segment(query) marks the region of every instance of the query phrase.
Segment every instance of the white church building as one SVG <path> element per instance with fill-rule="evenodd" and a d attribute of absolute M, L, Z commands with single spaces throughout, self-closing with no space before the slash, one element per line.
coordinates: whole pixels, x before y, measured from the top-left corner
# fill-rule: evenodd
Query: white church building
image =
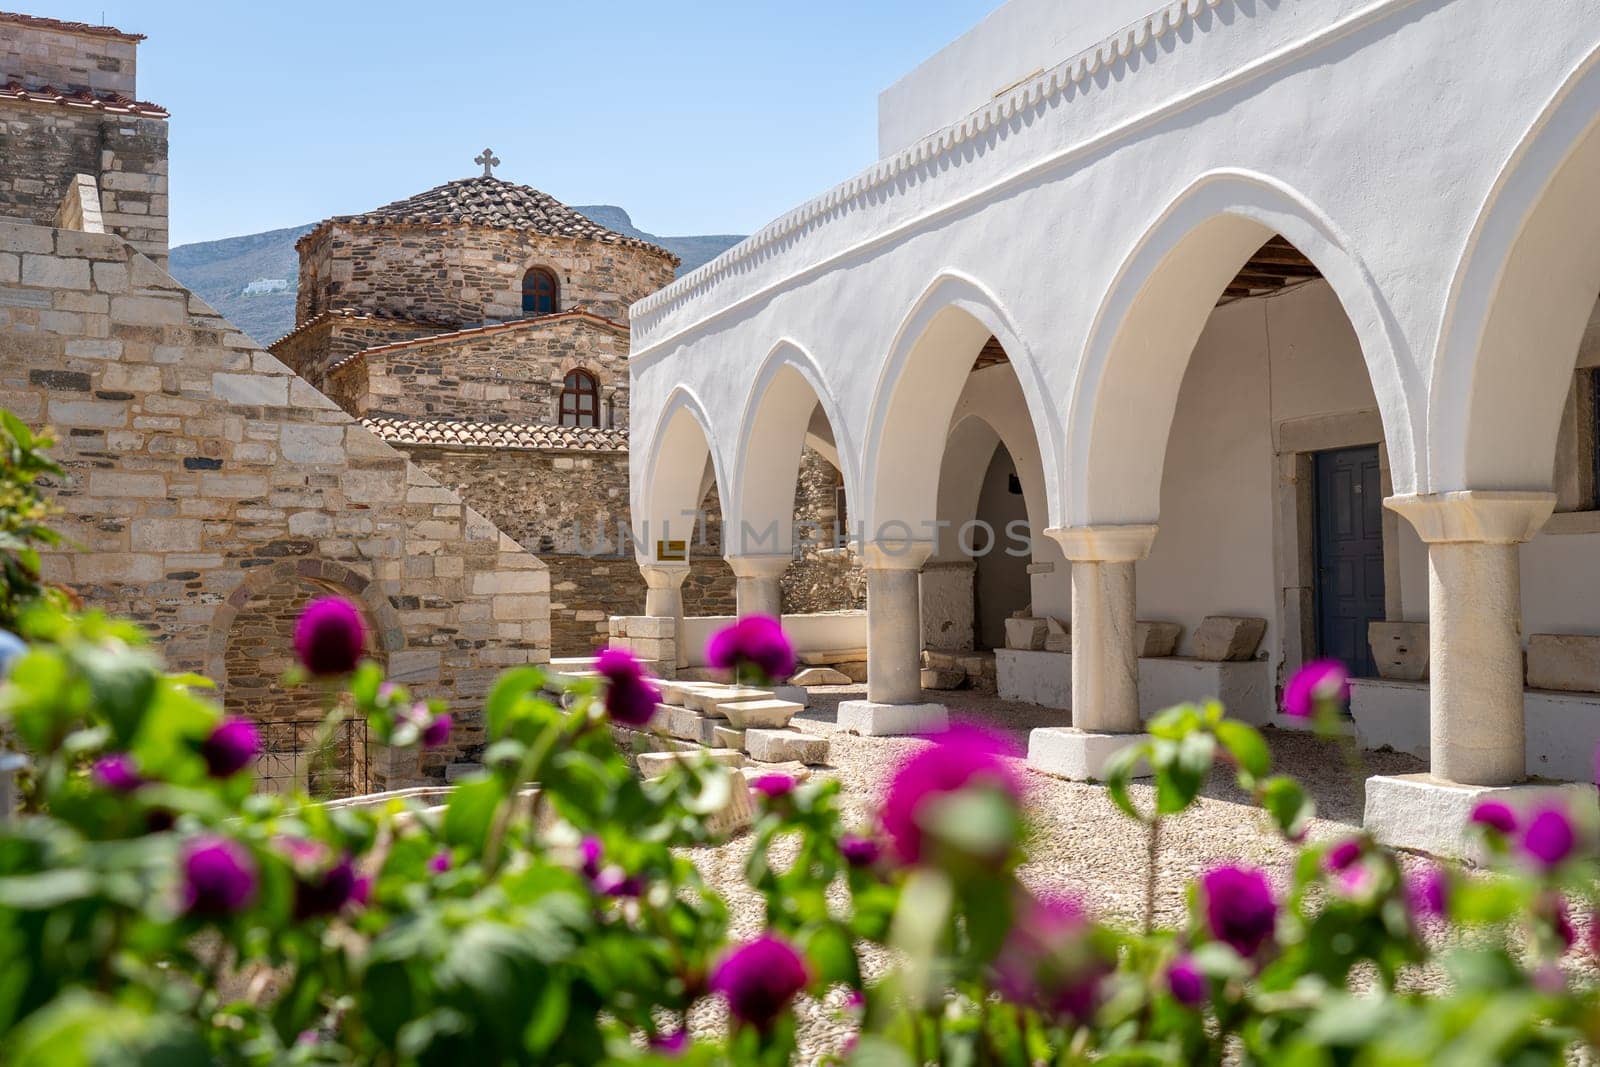
<path fill-rule="evenodd" d="M 879 161 L 632 308 L 632 507 L 652 616 L 681 617 L 682 528 L 714 480 L 742 610 L 773 610 L 789 554 L 797 465 L 807 442 L 837 463 L 867 583 L 868 699 L 841 708 L 841 722 L 864 733 L 917 732 L 945 715 L 918 683 L 923 648 L 994 647 L 1001 692 L 1062 708 L 1060 725 L 1033 732 L 1029 760 L 1045 771 L 1091 779 L 1155 709 L 1180 699 L 1220 694 L 1239 718 L 1287 727 L 1276 694 L 1303 661 L 1332 655 L 1352 664 L 1354 723 L 1364 742 L 1425 756 L 1431 774 L 1368 782 L 1367 824 L 1395 843 L 1444 848 L 1439 828 L 1482 792 L 1541 779 L 1590 781 L 1600 728 L 1600 504 L 1596 375 L 1600 346 L 1600 0 L 1167 0 L 1030 0 L 1012 0 L 879 96 Z M 1027 557 L 985 551 L 973 519 L 1033 530 Z M 1039 627 L 1005 623 L 1019 614 L 1070 630 L 1070 647 L 1037 648 Z M 1245 656 L 1196 655 L 1220 630 Z M 1176 647 L 1161 649 L 1144 622 L 1181 626 Z"/>

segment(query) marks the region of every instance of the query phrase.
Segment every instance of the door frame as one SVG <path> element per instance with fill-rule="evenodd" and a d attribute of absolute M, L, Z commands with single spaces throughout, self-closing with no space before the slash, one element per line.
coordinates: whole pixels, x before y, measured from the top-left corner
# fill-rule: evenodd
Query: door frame
<path fill-rule="evenodd" d="M 1316 647 L 1315 487 L 1312 453 L 1377 444 L 1381 492 L 1386 499 L 1393 493 L 1388 456 L 1380 417 L 1376 409 L 1281 420 L 1274 425 L 1275 504 L 1274 565 L 1278 577 L 1277 620 L 1282 636 L 1282 655 L 1276 672 L 1279 688 L 1309 659 L 1314 658 Z M 1399 549 L 1399 515 L 1384 506 L 1381 524 L 1385 593 L 1385 621 L 1400 621 L 1403 617 Z"/>

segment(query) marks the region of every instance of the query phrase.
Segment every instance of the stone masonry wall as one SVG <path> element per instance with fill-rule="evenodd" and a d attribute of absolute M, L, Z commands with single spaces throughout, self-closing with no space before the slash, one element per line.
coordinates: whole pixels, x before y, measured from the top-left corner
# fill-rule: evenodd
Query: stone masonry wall
<path fill-rule="evenodd" d="M 345 362 L 327 376 L 326 392 L 352 414 L 404 418 L 447 419 L 491 422 L 559 424 L 558 403 L 565 374 L 581 368 L 595 376 L 599 385 L 601 426 L 605 426 L 608 399 L 617 428 L 626 428 L 628 406 L 627 333 L 619 327 L 585 317 L 540 318 L 506 327 L 488 327 L 484 332 L 446 335 Z"/>
<path fill-rule="evenodd" d="M 0 21 L 0 75 L 38 86 L 48 85 L 60 90 L 75 91 L 85 89 L 101 93 L 114 93 L 131 97 L 136 95 L 137 38 L 132 35 L 76 31 L 55 27 Z"/>
<path fill-rule="evenodd" d="M 459 724 L 451 745 L 418 758 L 376 752 L 371 760 L 373 788 L 444 778 L 447 763 L 474 760 L 483 742 L 479 702 L 500 668 L 548 657 L 549 571 L 452 492 L 364 429 L 145 257 L 114 236 L 0 222 L 0 403 L 31 424 L 53 426 L 68 480 L 53 488 L 66 536 L 82 548 L 49 554 L 46 576 L 75 588 L 88 602 L 142 622 L 175 668 L 204 671 L 219 681 L 228 700 L 228 652 L 240 625 L 274 588 L 301 581 L 342 591 L 368 611 L 391 676 L 423 694 L 450 699 Z"/>
<path fill-rule="evenodd" d="M 325 313 L 316 320 L 303 324 L 268 346 L 269 351 L 320 391 L 326 392 L 326 375 L 330 366 L 357 352 L 370 347 L 445 332 L 448 327 L 354 314 Z"/>
<path fill-rule="evenodd" d="M 406 445 L 401 447 L 416 465 L 451 489 L 529 551 L 535 552 L 550 569 L 552 656 L 584 655 L 605 642 L 610 616 L 638 616 L 644 609 L 645 589 L 631 546 L 620 541 L 617 531 L 630 529 L 627 453 L 492 449 L 447 449 Z M 714 488 L 707 501 L 708 527 L 704 546 L 697 540 L 692 547 L 691 575 L 684 581 L 687 614 L 733 614 L 735 578 L 721 555 L 720 513 Z M 582 541 L 572 541 L 576 530 Z"/>
<path fill-rule="evenodd" d="M 628 306 L 673 280 L 675 269 L 670 257 L 635 247 L 464 224 L 436 225 L 356 225 L 333 223 L 302 238 L 297 323 L 329 308 L 348 307 L 426 321 L 441 321 L 466 326 L 521 317 L 521 284 L 527 270 L 537 265 L 552 270 L 558 278 L 560 310 L 584 306 L 597 315 L 626 323 Z"/>
<path fill-rule="evenodd" d="M 843 476 L 821 454 L 808 447 L 802 451 L 795 502 L 797 557 L 781 578 L 783 612 L 791 614 L 864 609 L 866 604 L 865 573 L 859 557 L 843 547 L 832 547 L 836 528 L 840 541 L 848 538 L 848 518 L 838 507 Z"/>
<path fill-rule="evenodd" d="M 49 226 L 74 175 L 82 173 L 96 177 L 106 230 L 125 239 L 164 269 L 168 253 L 167 124 L 166 119 L 118 115 L 48 103 L 0 100 L 0 214 Z"/>

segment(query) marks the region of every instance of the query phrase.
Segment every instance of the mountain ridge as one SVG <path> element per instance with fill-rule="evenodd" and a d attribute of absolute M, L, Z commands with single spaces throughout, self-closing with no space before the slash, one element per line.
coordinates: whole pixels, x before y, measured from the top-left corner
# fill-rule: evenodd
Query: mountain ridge
<path fill-rule="evenodd" d="M 293 244 L 317 224 L 313 223 L 202 242 L 192 242 L 170 249 L 170 272 L 257 342 L 266 346 L 293 329 L 298 275 L 298 257 Z M 661 246 L 681 258 L 678 276 L 693 270 L 745 238 L 730 234 L 659 236 L 637 228 L 626 210 L 617 205 L 574 205 L 574 209 L 599 224 L 624 235 Z M 283 290 L 245 294 L 245 290 L 253 281 L 279 279 L 288 283 Z"/>

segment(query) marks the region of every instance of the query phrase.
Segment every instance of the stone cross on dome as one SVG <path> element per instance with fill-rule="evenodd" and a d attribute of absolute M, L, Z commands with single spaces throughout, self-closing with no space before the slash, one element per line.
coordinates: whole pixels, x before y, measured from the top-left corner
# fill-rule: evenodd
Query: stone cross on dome
<path fill-rule="evenodd" d="M 500 164 L 501 160 L 493 154 L 492 149 L 486 147 L 480 155 L 472 161 L 483 166 L 483 177 L 493 178 L 492 168 Z"/>

